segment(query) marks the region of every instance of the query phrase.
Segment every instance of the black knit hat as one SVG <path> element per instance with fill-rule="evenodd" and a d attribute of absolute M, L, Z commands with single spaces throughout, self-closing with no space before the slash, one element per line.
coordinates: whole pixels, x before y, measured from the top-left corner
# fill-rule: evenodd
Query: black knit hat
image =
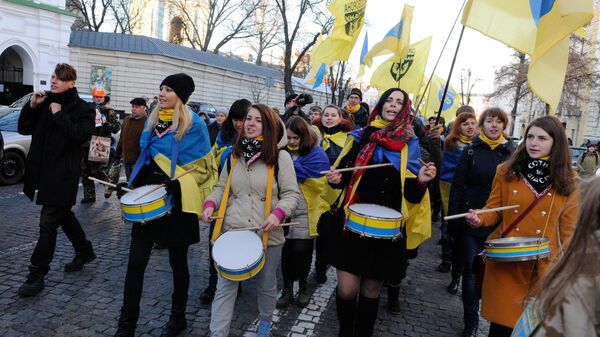
<path fill-rule="evenodd" d="M 139 97 L 132 99 L 130 102 L 131 105 L 146 106 L 146 102 L 147 103 L 145 99 L 140 97 Z"/>
<path fill-rule="evenodd" d="M 358 88 L 352 88 L 350 92 L 347 97 L 348 98 L 352 95 L 357 95 L 360 99 L 362 102 L 362 91 Z"/>
<path fill-rule="evenodd" d="M 195 89 L 195 85 L 193 79 L 188 75 L 184 73 L 179 73 L 167 76 L 161 83 L 160 86 L 167 85 L 173 90 L 183 103 L 186 103 L 188 99 L 191 94 Z"/>

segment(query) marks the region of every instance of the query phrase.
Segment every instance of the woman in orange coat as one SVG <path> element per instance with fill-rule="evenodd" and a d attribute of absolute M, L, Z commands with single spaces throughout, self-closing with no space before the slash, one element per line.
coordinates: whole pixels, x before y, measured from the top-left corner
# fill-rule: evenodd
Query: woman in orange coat
<path fill-rule="evenodd" d="M 557 118 L 550 116 L 544 116 L 533 121 L 525 131 L 526 140 L 520 145 L 507 162 L 499 166 L 492 187 L 492 191 L 485 207 L 489 209 L 509 205 L 520 205 L 519 208 L 477 215 L 472 209 L 466 219 L 471 227 L 492 226 L 501 223 L 487 239 L 498 239 L 503 233 L 505 237 L 530 236 L 549 238 L 551 254 L 548 258 L 517 262 L 494 262 L 487 260 L 482 292 L 482 315 L 491 322 L 489 337 L 510 336 L 513 328 L 524 308 L 523 303 L 530 291 L 545 274 L 549 266 L 560 258 L 574 231 L 578 211 L 579 189 L 572 169 L 567 138 L 563 127 Z M 506 231 L 537 198 L 541 199 L 522 220 L 516 224 L 510 232 Z"/>

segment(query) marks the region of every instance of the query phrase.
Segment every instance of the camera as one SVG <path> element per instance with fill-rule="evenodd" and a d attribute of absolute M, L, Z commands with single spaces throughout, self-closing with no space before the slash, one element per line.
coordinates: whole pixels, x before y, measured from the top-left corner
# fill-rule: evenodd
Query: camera
<path fill-rule="evenodd" d="M 301 107 L 306 105 L 307 104 L 313 103 L 313 97 L 309 94 L 299 94 L 296 100 L 298 105 L 301 106 Z"/>

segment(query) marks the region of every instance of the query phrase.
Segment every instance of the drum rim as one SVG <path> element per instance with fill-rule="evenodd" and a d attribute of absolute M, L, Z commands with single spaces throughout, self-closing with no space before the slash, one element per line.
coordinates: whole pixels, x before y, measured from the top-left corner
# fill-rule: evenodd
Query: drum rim
<path fill-rule="evenodd" d="M 402 237 L 402 233 L 401 229 L 397 236 L 396 235 L 391 237 L 387 236 L 378 236 L 371 234 L 366 233 L 355 230 L 345 224 L 344 223 L 344 228 L 360 236 L 376 239 L 393 240 L 397 239 Z"/>
<path fill-rule="evenodd" d="M 549 240 L 547 237 L 525 236 L 519 236 L 517 237 L 512 237 L 487 240 L 484 243 L 484 248 L 511 248 L 532 247 L 549 244 Z M 530 242 L 518 242 L 514 239 L 522 239 L 527 238 L 531 240 Z"/>
<path fill-rule="evenodd" d="M 128 194 L 140 188 L 143 188 L 147 186 L 151 186 L 154 188 L 159 185 L 157 184 L 154 184 L 150 185 L 145 185 L 137 188 L 130 192 L 126 193 L 121 197 L 119 201 L 121 205 L 131 207 L 148 205 L 158 201 L 158 200 L 166 198 L 168 194 L 165 188 L 164 190 L 164 194 L 158 198 L 151 201 L 150 201 L 143 203 L 128 204 L 124 202 L 123 203 L 123 198 L 127 196 L 127 194 Z M 156 192 L 160 191 L 160 189 L 158 189 Z M 144 198 L 148 197 L 149 196 L 145 196 Z"/>
<path fill-rule="evenodd" d="M 357 203 L 349 206 L 348 211 L 353 214 L 371 219 L 384 220 L 393 221 L 402 220 L 403 216 L 401 212 L 399 212 L 396 210 L 389 207 L 371 203 Z M 374 216 L 367 214 L 361 213 L 355 210 L 351 210 L 353 205 L 373 205 L 391 210 L 398 213 L 400 216 L 395 218 L 389 217 L 384 217 Z"/>
<path fill-rule="evenodd" d="M 125 215 L 128 214 L 135 214 L 137 215 L 146 214 L 149 212 L 131 213 L 129 212 L 125 213 L 121 207 L 121 213 L 123 218 L 127 221 L 133 223 L 140 223 L 140 224 L 157 219 L 163 217 L 170 212 L 173 208 L 173 203 L 168 200 L 170 199 L 167 195 L 165 198 L 165 205 L 162 207 L 167 207 L 166 211 L 162 212 L 161 213 L 151 217 L 143 219 L 144 220 L 135 220 L 137 221 L 127 219 Z M 141 205 L 130 206 L 132 205 L 125 205 L 128 207 L 137 207 L 146 206 L 148 205 L 143 205 L 139 204 Z M 153 202 L 157 202 L 159 200 L 157 200 Z"/>
<path fill-rule="evenodd" d="M 539 254 L 516 257 L 495 257 L 487 256 L 486 254 L 486 259 L 487 259 L 493 262 L 516 262 L 529 261 L 547 258 L 551 255 L 551 252 L 547 252 Z"/>

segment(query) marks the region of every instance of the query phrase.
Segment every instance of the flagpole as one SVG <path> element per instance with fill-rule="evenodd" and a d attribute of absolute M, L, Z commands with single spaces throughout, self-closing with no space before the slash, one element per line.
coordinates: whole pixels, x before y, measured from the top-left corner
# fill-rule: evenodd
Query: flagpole
<path fill-rule="evenodd" d="M 436 118 L 436 125 L 439 124 L 440 117 L 443 110 L 443 108 L 448 89 L 450 85 L 451 75 L 452 77 L 453 70 L 462 39 L 465 28 L 465 26 L 463 25 L 460 33 L 453 60 L 452 61 L 449 73 L 441 100 L 439 109 Z"/>
<path fill-rule="evenodd" d="M 437 67 L 449 40 L 451 35 L 460 16 L 465 5 L 467 0 L 464 0 L 462 5 L 453 24 L 449 33 L 436 62 L 432 71 L 432 75 L 429 78 L 421 96 L 418 103 L 415 108 L 417 115 L 419 112 L 419 108 L 428 89 L 434 74 Z"/>

